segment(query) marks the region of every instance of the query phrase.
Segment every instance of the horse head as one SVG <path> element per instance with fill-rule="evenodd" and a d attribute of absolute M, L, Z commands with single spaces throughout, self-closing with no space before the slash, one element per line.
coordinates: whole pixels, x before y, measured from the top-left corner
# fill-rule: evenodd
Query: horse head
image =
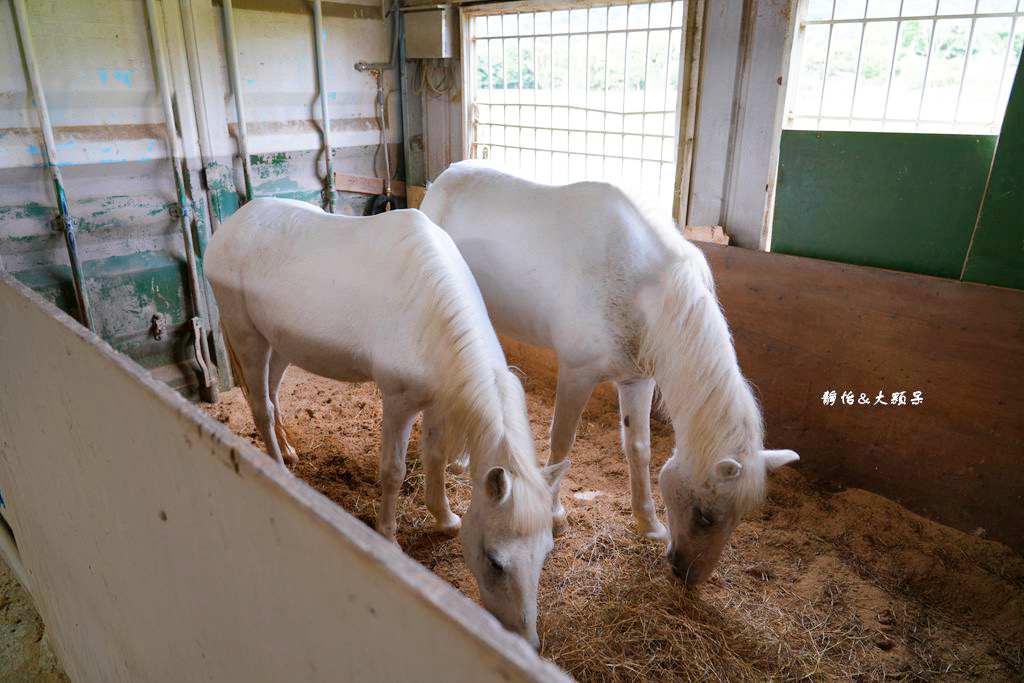
<path fill-rule="evenodd" d="M 728 538 L 743 515 L 762 501 L 764 496 L 764 484 L 767 472 L 799 459 L 798 455 L 790 450 L 753 450 L 749 456 L 740 458 L 724 457 L 702 473 L 688 459 L 674 453 L 660 471 L 659 482 L 667 512 L 670 540 L 666 556 L 675 575 L 690 585 L 695 585 L 707 579 L 717 564 Z"/>
<path fill-rule="evenodd" d="M 474 476 L 473 493 L 469 508 L 462 521 L 461 535 L 465 560 L 477 582 L 483 605 L 508 629 L 524 637 L 536 648 L 540 645 L 536 629 L 537 609 L 537 592 L 542 565 L 553 547 L 550 504 L 551 498 L 568 466 L 567 461 L 539 470 L 541 486 L 535 486 L 534 477 L 522 477 L 501 466 L 491 467 L 479 480 Z"/>

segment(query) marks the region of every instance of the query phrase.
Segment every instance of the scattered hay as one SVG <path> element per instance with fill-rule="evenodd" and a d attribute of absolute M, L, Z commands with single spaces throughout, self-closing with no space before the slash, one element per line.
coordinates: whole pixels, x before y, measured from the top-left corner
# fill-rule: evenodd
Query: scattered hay
<path fill-rule="evenodd" d="M 987 680 L 1018 680 L 1024 676 L 1024 559 L 1001 545 L 938 525 L 868 492 L 809 482 L 790 467 L 774 475 L 763 511 L 738 526 L 715 574 L 699 591 L 688 590 L 667 571 L 661 548 L 633 532 L 626 474 L 614 412 L 586 412 L 573 453 L 573 467 L 563 484 L 563 501 L 569 513 L 569 531 L 557 540 L 539 587 L 541 653 L 582 681 L 889 679 L 979 678 Z M 291 369 L 282 390 L 282 408 L 291 420 L 301 461 L 295 473 L 364 522 L 373 526 L 379 504 L 378 465 L 380 402 L 373 385 L 348 386 Z M 418 430 L 414 430 L 406 479 L 399 502 L 399 542 L 408 554 L 476 600 L 476 587 L 462 560 L 460 542 L 432 533 L 433 521 L 422 502 L 423 474 L 418 458 Z M 546 439 L 552 401 L 551 387 L 528 379 L 529 407 L 540 458 L 547 459 Z M 259 446 L 245 401 L 235 389 L 207 410 Z M 471 489 L 465 476 L 449 477 L 448 492 L 455 512 L 467 509 Z M 652 424 L 655 467 L 671 450 L 671 429 Z M 603 491 L 589 500 L 572 492 Z"/>

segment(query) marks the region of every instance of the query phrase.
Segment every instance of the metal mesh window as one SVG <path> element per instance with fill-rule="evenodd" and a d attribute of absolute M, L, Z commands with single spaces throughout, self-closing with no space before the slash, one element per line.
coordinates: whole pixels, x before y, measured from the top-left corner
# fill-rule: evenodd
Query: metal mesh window
<path fill-rule="evenodd" d="M 801 0 L 800 17 L 794 48 L 788 110 L 788 127 L 808 129 L 998 134 L 1024 39 L 1024 0 Z"/>
<path fill-rule="evenodd" d="M 678 95 L 684 0 L 614 4 L 592 4 L 532 11 L 487 6 L 466 10 L 471 50 L 472 92 L 471 157 L 492 159 L 538 181 L 558 184 L 586 180 L 605 180 L 658 199 L 664 209 L 671 209 L 677 153 Z"/>

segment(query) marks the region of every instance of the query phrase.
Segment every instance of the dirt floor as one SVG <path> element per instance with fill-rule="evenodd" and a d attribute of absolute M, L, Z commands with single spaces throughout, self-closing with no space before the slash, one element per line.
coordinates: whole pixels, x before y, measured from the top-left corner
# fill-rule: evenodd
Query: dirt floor
<path fill-rule="evenodd" d="M 785 468 L 773 477 L 764 509 L 737 527 L 718 570 L 699 591 L 690 591 L 670 575 L 661 557 L 664 548 L 635 535 L 629 508 L 627 468 L 620 450 L 617 413 L 595 399 L 584 416 L 572 456 L 573 467 L 561 487 L 571 529 L 557 540 L 541 580 L 539 625 L 541 653 L 581 680 L 751 680 L 815 678 L 1021 680 L 1024 676 L 1024 559 L 1004 546 L 936 524 L 870 492 L 807 480 L 797 469 Z M 377 471 L 381 407 L 374 385 L 345 385 L 291 368 L 284 382 L 280 398 L 301 458 L 296 474 L 367 524 L 373 524 L 379 499 Z M 417 429 L 410 447 L 409 472 L 399 505 L 399 541 L 404 551 L 476 600 L 475 585 L 462 560 L 460 542 L 431 533 L 432 520 L 423 503 Z M 548 382 L 524 378 L 539 458 L 545 462 L 554 389 Z M 207 411 L 261 447 L 241 391 L 235 388 Z M 659 467 L 671 451 L 671 426 L 653 421 L 653 467 Z M 449 477 L 448 490 L 456 513 L 465 511 L 470 488 L 465 477 Z"/>
<path fill-rule="evenodd" d="M 0 680 L 12 683 L 64 683 L 68 681 L 57 660 L 44 639 L 45 628 L 29 596 L 17 581 L 8 566 L 0 559 Z"/>

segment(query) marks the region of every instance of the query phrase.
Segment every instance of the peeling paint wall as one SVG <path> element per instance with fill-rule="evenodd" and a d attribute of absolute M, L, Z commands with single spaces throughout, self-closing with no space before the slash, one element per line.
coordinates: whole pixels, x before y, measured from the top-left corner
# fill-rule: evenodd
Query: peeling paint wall
<path fill-rule="evenodd" d="M 129 354 L 163 381 L 193 394 L 198 377 L 191 349 L 190 303 L 184 250 L 145 13 L 142 0 L 39 0 L 28 3 L 29 19 L 72 215 L 78 222 L 80 255 L 98 332 L 116 348 Z M 255 194 L 291 197 L 321 205 L 325 171 L 316 73 L 313 21 L 309 3 L 290 0 L 236 0 L 234 16 Z M 227 73 L 221 3 L 210 0 L 163 0 L 157 4 L 166 44 L 175 111 L 187 164 L 186 183 L 195 220 L 192 235 L 200 255 L 214 229 L 240 205 L 241 161 L 237 155 L 235 107 Z M 51 227 L 57 205 L 43 166 L 42 139 L 27 84 L 10 2 L 0 5 L 0 266 L 66 311 L 74 311 L 74 295 L 63 237 Z M 388 60 L 389 25 L 377 0 L 346 3 L 324 2 L 327 78 L 336 171 L 364 175 L 382 175 L 373 78 L 354 70 L 355 62 Z M 393 170 L 400 167 L 400 129 L 397 95 L 388 99 Z M 336 205 L 339 213 L 363 213 L 367 197 L 341 194 Z M 218 365 L 225 369 L 226 358 L 217 333 L 210 334 Z M 165 332 L 156 339 L 151 321 L 157 313 L 165 317 Z M 205 290 L 199 303 L 216 319 L 216 304 Z M 185 42 L 186 24 L 195 36 L 195 50 Z M 393 80 L 386 76 L 386 92 L 393 91 Z"/>

